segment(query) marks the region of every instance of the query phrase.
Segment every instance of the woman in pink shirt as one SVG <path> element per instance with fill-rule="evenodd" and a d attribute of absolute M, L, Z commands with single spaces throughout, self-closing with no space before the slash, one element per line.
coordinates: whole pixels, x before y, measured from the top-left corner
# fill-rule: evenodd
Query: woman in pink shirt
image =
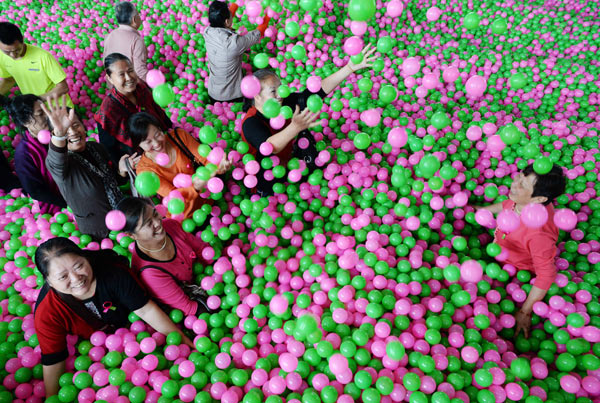
<path fill-rule="evenodd" d="M 558 237 L 558 229 L 553 221 L 554 213 L 552 202 L 565 191 L 566 181 L 561 167 L 554 165 L 551 171 L 543 175 L 536 174 L 530 164 L 514 178 L 509 194 L 509 199 L 483 208 L 497 214 L 504 210 L 512 209 L 519 215 L 525 206 L 531 203 L 537 203 L 545 205 L 548 212 L 547 222 L 541 228 L 530 228 L 521 223 L 518 229 L 507 234 L 499 230 L 496 231 L 495 242 L 502 247 L 503 251 L 509 252 L 505 262 L 514 266 L 518 269 L 532 271 L 536 276 L 533 286 L 525 302 L 515 316 L 516 323 L 515 338 L 522 329 L 525 337 L 529 337 L 533 305 L 537 302 L 543 300 L 548 290 L 555 280 L 557 272 L 554 262 L 556 254 L 556 244 Z"/>
<path fill-rule="evenodd" d="M 135 248 L 132 254 L 131 267 L 137 273 L 155 301 L 172 308 L 179 309 L 186 315 L 197 315 L 201 313 L 210 311 L 206 305 L 206 294 L 194 282 L 193 265 L 200 260 L 202 248 L 208 246 L 193 235 L 183 231 L 179 222 L 169 219 L 165 219 L 156 211 L 151 203 L 145 199 L 139 198 L 126 198 L 119 203 L 118 209 L 126 215 L 126 224 L 123 231 L 128 233 L 135 241 Z"/>

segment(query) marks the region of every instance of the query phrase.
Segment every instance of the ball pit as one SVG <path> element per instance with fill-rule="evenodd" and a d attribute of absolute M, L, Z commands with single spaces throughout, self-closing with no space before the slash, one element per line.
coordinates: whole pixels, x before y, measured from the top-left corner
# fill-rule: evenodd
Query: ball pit
<path fill-rule="evenodd" d="M 201 252 L 213 264 L 193 266 L 197 282 L 209 293 L 208 305 L 218 313 L 184 317 L 177 309 L 170 316 L 195 336 L 195 352 L 174 335 L 160 336 L 132 314 L 130 327 L 109 335 L 97 331 L 89 340 L 68 339 L 70 356 L 59 394 L 49 402 L 214 402 L 234 403 L 401 402 L 592 402 L 600 400 L 600 245 L 599 156 L 598 5 L 592 2 L 558 1 L 501 3 L 350 0 L 345 4 L 328 0 L 240 1 L 236 24 L 241 33 L 254 28 L 266 14 L 273 17 L 261 43 L 245 59 L 257 68 L 268 65 L 281 76 L 280 96 L 305 86 L 317 93 L 322 80 L 371 42 L 380 53 L 372 68 L 354 73 L 322 103 L 312 99 L 309 109 L 321 112 L 321 125 L 313 129 L 319 152 L 315 171 L 303 178 L 301 161 L 264 166 L 275 177 L 288 177 L 290 185 L 275 187 L 276 195 L 269 200 L 250 194 L 260 167 L 240 138 L 241 106 L 225 103 L 209 104 L 204 81 L 209 77 L 201 32 L 207 23 L 208 3 L 185 0 L 149 1 L 138 3 L 152 69 L 147 76 L 155 98 L 182 127 L 201 139 L 204 154 L 217 163 L 226 153 L 236 165 L 229 179 L 212 178 L 208 187 L 213 206 L 206 205 L 181 225 L 212 245 Z M 16 189 L 0 199 L 0 374 L 0 402 L 42 402 L 44 394 L 39 349 L 33 323 L 33 307 L 43 280 L 31 260 L 37 245 L 53 236 L 66 236 L 88 249 L 110 248 L 127 257 L 133 239 L 118 232 L 123 217 L 107 217 L 114 232 L 99 243 L 79 232 L 68 209 L 53 216 L 40 214 L 38 205 Z M 531 336 L 514 338 L 515 312 L 531 288 L 531 274 L 502 263 L 502 252 L 489 243 L 495 226 L 509 234 L 522 221 L 532 228 L 546 223 L 545 209 L 533 204 L 520 218 L 508 211 L 494 218 L 469 207 L 506 200 L 513 177 L 530 162 L 541 175 L 556 163 L 564 166 L 569 180 L 566 194 L 558 198 L 554 223 L 561 229 L 556 264 L 559 274 L 546 299 L 535 304 Z M 0 3 L 3 18 L 20 24 L 27 40 L 53 52 L 66 70 L 71 95 L 90 131 L 94 128 L 92 116 L 105 93 L 100 57 L 102 37 L 115 26 L 111 3 L 90 1 L 45 3 L 23 0 Z M 0 123 L 4 153 L 10 156 L 20 138 L 3 111 Z M 159 185 L 157 176 L 139 175 L 135 184 L 142 196 L 154 196 Z M 274 128 L 282 127 L 291 114 L 276 103 L 264 109 Z M 241 92 L 250 99 L 261 90 L 256 78 L 245 77 Z M 164 205 L 173 214 L 183 211 L 182 200 L 175 192 Z M 273 150 L 261 147 L 260 153 L 269 157 Z M 211 177 L 210 166 L 198 176 Z"/>

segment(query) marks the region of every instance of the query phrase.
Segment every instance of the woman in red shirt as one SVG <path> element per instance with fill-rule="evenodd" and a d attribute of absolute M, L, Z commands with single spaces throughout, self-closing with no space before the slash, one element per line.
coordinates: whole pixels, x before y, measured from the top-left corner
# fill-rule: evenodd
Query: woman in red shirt
<path fill-rule="evenodd" d="M 495 241 L 508 255 L 506 262 L 521 270 L 533 271 L 536 275 L 533 286 L 524 304 L 515 316 L 516 324 L 515 337 L 522 331 L 527 338 L 531 324 L 531 318 L 533 306 L 536 302 L 543 300 L 548 290 L 555 280 L 557 272 L 554 261 L 558 236 L 558 229 L 553 221 L 554 213 L 552 202 L 565 191 L 566 180 L 561 167 L 554 165 L 551 171 L 543 175 L 537 174 L 533 169 L 531 164 L 521 172 L 514 179 L 510 189 L 509 199 L 483 208 L 497 214 L 504 210 L 514 210 L 518 215 L 527 204 L 536 203 L 545 205 L 548 212 L 547 222 L 541 228 L 530 228 L 521 223 L 518 229 L 507 234 L 499 230 L 496 233 Z"/>
<path fill-rule="evenodd" d="M 43 376 L 47 397 L 56 394 L 59 389 L 59 379 L 65 370 L 65 361 L 68 356 L 66 336 L 72 334 L 88 339 L 94 331 L 111 329 L 129 326 L 128 316 L 132 311 L 152 327 L 163 334 L 174 332 L 180 333 L 184 342 L 193 349 L 193 342 L 179 330 L 167 315 L 152 301 L 129 273 L 126 260 L 110 250 L 88 251 L 82 250 L 73 242 L 66 238 L 53 238 L 39 246 L 35 255 L 36 266 L 46 281 L 37 300 L 34 315 L 34 323 L 42 355 Z"/>

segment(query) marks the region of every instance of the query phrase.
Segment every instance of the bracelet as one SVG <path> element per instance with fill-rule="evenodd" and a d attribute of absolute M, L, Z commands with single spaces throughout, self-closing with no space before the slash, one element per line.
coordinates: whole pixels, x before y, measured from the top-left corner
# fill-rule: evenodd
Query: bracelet
<path fill-rule="evenodd" d="M 52 140 L 62 141 L 66 141 L 67 137 L 68 137 L 67 135 L 61 136 L 52 135 Z"/>

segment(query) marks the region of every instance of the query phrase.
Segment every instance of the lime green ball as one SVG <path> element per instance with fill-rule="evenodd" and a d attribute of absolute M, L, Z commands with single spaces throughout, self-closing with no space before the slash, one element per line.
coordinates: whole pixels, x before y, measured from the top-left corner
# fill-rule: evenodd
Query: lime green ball
<path fill-rule="evenodd" d="M 369 135 L 365 133 L 361 132 L 362 133 L 359 133 L 355 136 L 353 141 L 356 148 L 360 150 L 364 150 L 368 148 L 371 144 L 371 139 Z"/>

